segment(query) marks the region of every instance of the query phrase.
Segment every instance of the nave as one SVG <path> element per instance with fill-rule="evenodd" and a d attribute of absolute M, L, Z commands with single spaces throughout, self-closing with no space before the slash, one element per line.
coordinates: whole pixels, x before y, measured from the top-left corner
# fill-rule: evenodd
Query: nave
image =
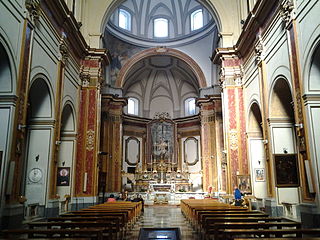
<path fill-rule="evenodd" d="M 151 206 L 145 207 L 144 212 L 143 212 L 134 226 L 127 234 L 125 240 L 129 240 L 138 239 L 140 228 L 180 228 L 182 240 L 194 240 L 198 239 L 197 234 L 193 229 L 191 225 L 183 215 L 179 206 L 159 205 L 160 206 L 154 205 L 156 206 Z"/>

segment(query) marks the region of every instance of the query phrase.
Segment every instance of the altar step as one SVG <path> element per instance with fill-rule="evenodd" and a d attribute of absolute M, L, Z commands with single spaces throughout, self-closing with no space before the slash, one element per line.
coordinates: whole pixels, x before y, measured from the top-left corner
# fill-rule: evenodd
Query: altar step
<path fill-rule="evenodd" d="M 125 240 L 133 240 L 138 239 L 140 228 L 167 228 L 165 227 L 175 228 L 179 227 L 180 229 L 182 240 L 194 240 L 198 239 L 197 235 L 185 217 L 182 215 L 180 207 L 166 205 L 158 206 L 149 206 L 145 207 L 144 212 L 136 223 L 134 227 L 126 234 Z"/>

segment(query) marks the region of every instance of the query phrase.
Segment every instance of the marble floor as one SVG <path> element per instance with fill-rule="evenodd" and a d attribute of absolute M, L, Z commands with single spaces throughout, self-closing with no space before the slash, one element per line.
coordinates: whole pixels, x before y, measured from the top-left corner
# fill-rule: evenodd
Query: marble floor
<path fill-rule="evenodd" d="M 183 215 L 181 211 L 180 207 L 174 206 L 162 205 L 157 205 L 153 206 L 149 206 L 145 207 L 144 211 L 134 226 L 126 235 L 125 240 L 134 240 L 138 239 L 140 228 L 164 228 L 168 227 L 173 228 L 180 228 L 182 240 L 195 240 L 200 239 L 187 220 Z"/>

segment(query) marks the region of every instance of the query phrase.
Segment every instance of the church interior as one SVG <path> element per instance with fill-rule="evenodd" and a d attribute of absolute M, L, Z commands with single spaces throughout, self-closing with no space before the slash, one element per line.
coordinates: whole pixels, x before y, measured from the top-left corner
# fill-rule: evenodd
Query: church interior
<path fill-rule="evenodd" d="M 320 131 L 317 127 L 320 122 L 320 0 L 54 0 L 0 0 L 0 229 L 23 227 L 26 223 L 104 204 L 111 195 L 132 199 L 138 196 L 143 200 L 145 221 L 153 222 L 153 216 L 160 216 L 169 224 L 182 211 L 181 219 L 177 220 L 177 227 L 189 219 L 193 223 L 189 210 L 211 200 L 224 205 L 228 212 L 235 202 L 234 189 L 239 188 L 247 208 L 274 217 L 290 219 L 305 228 L 320 227 Z M 127 202 L 126 206 L 134 209 L 135 214 L 141 211 L 141 204 Z M 190 231 L 189 239 L 199 239 Z"/>

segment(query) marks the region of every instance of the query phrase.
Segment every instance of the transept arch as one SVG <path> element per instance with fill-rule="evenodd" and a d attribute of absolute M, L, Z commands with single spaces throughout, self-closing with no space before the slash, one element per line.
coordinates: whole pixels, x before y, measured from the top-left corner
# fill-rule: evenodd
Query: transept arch
<path fill-rule="evenodd" d="M 145 58 L 147 58 L 153 56 L 169 56 L 177 58 L 181 60 L 187 64 L 192 70 L 196 77 L 198 81 L 200 89 L 201 88 L 203 88 L 207 86 L 206 80 L 203 72 L 197 63 L 190 57 L 186 54 L 178 50 L 169 48 L 164 48 L 160 47 L 158 48 L 153 48 L 144 50 L 136 54 L 127 61 L 121 69 L 116 80 L 115 86 L 119 88 L 123 87 L 126 78 L 129 71 L 136 63 Z"/>

